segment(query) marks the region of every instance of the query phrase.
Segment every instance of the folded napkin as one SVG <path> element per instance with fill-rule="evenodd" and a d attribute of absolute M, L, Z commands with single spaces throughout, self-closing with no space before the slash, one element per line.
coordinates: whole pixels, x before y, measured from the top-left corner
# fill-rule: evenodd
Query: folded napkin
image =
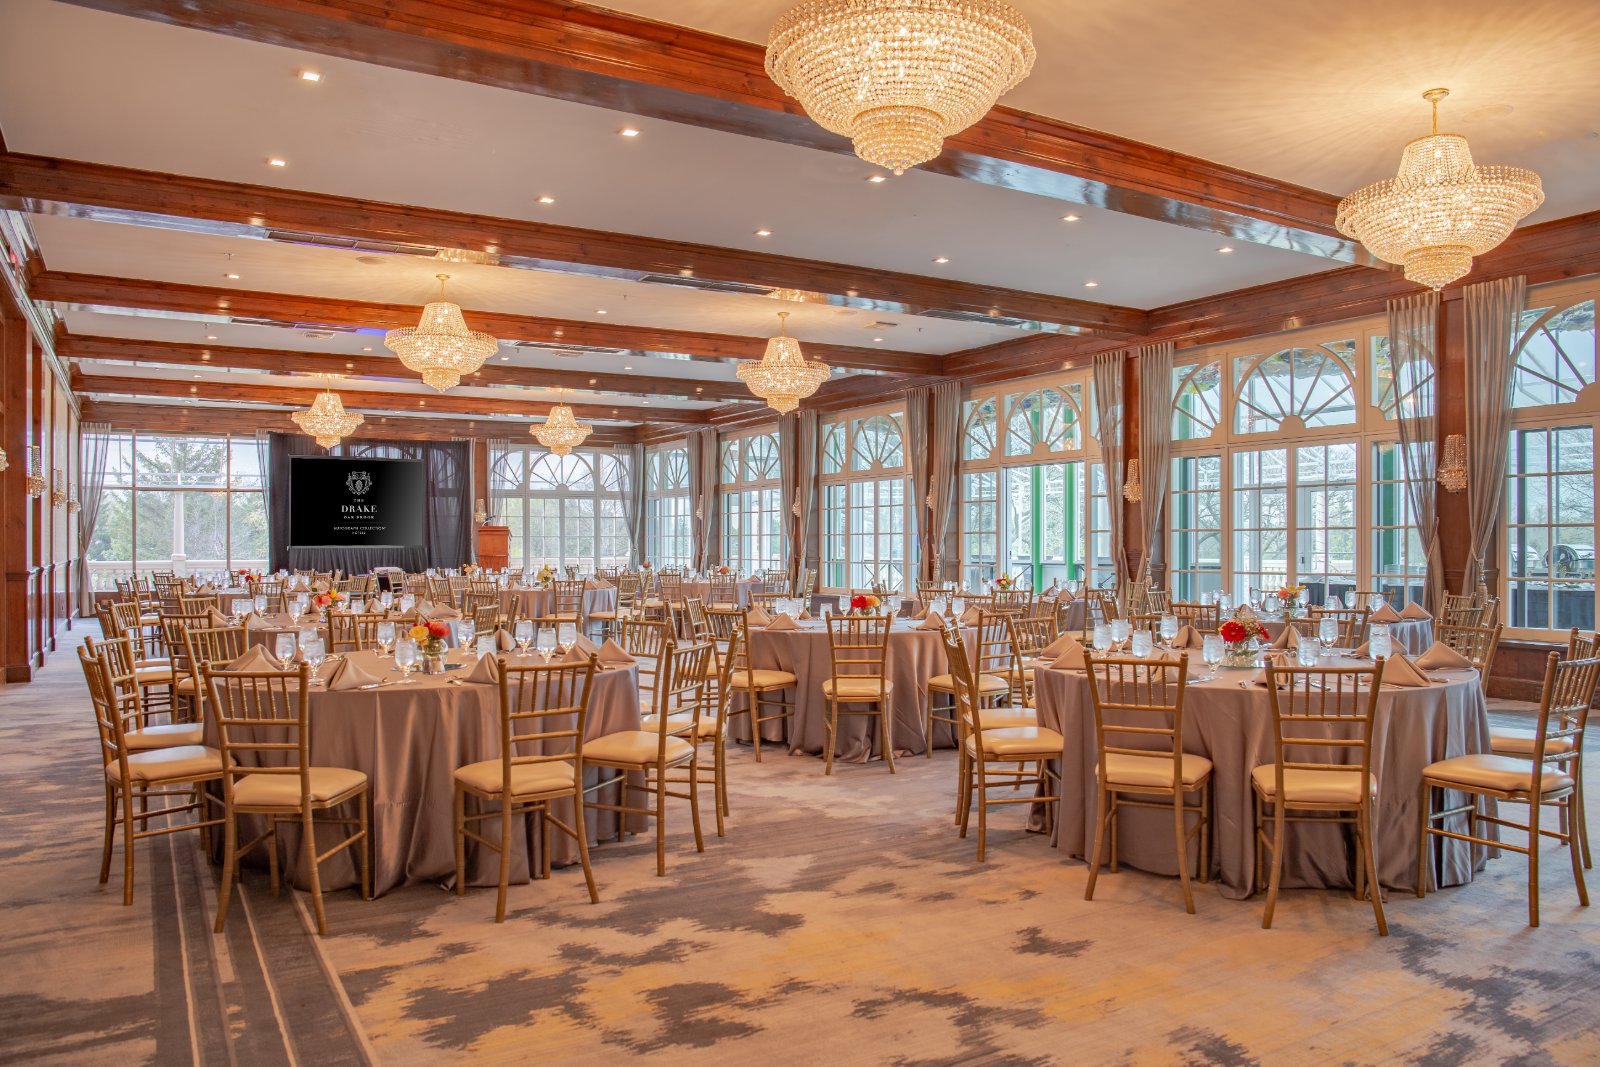
<path fill-rule="evenodd" d="M 1204 636 L 1190 624 L 1185 624 L 1179 629 L 1172 642 L 1172 647 L 1176 649 L 1200 649 L 1204 647 Z"/>
<path fill-rule="evenodd" d="M 1299 648 L 1300 638 L 1298 630 L 1294 625 L 1285 625 L 1284 629 L 1272 643 L 1270 647 L 1274 649 L 1283 649 L 1291 650 Z"/>
<path fill-rule="evenodd" d="M 420 606 L 416 609 L 419 616 L 440 621 L 456 620 L 460 618 L 460 613 L 454 608 L 446 604 L 433 605 L 425 609 Z"/>
<path fill-rule="evenodd" d="M 919 630 L 942 630 L 945 624 L 945 620 L 939 612 L 930 612 L 916 628 Z"/>
<path fill-rule="evenodd" d="M 807 620 L 811 620 L 813 617 L 807 608 L 803 608 L 797 618 L 802 621 Z"/>
<path fill-rule="evenodd" d="M 231 625 L 227 617 L 214 607 L 207 610 L 207 621 L 209 626 L 213 628 L 224 628 Z"/>
<path fill-rule="evenodd" d="M 969 607 L 964 612 L 960 618 L 961 625 L 968 626 L 973 626 L 978 624 L 981 618 L 981 613 L 977 607 Z"/>
<path fill-rule="evenodd" d="M 1409 658 L 1401 652 L 1386 660 L 1384 664 L 1381 682 L 1410 687 L 1427 686 L 1431 683 Z"/>
<path fill-rule="evenodd" d="M 1400 619 L 1411 621 L 1431 620 L 1432 616 L 1423 606 L 1414 602 L 1408 602 L 1405 607 L 1400 613 Z"/>
<path fill-rule="evenodd" d="M 769 626 L 773 621 L 772 616 L 764 609 L 759 605 L 749 610 L 747 618 L 748 624 L 752 626 L 763 627 Z"/>
<path fill-rule="evenodd" d="M 516 643 L 512 634 L 505 627 L 501 627 L 496 630 L 494 635 L 499 649 L 503 651 L 513 651 L 516 647 Z"/>
<path fill-rule="evenodd" d="M 575 639 L 573 648 L 580 650 L 586 657 L 598 653 L 598 648 L 592 640 L 586 635 L 579 633 Z"/>
<path fill-rule="evenodd" d="M 463 681 L 467 683 L 482 684 L 496 684 L 499 679 L 499 672 L 496 657 L 489 655 L 482 655 L 471 670 L 463 676 Z"/>
<path fill-rule="evenodd" d="M 227 665 L 224 669 L 230 671 L 249 672 L 273 670 L 280 671 L 285 669 L 284 664 L 273 654 L 261 646 L 255 645 L 247 649 L 245 653 Z"/>
<path fill-rule="evenodd" d="M 1077 638 L 1072 633 L 1066 633 L 1042 651 L 1039 658 L 1050 659 L 1052 668 L 1083 668 L 1085 651 Z"/>
<path fill-rule="evenodd" d="M 365 686 L 378 684 L 382 679 L 374 675 L 353 658 L 344 657 L 336 662 L 326 681 L 326 688 L 331 691 L 341 691 L 358 689 Z"/>
<path fill-rule="evenodd" d="M 1050 586 L 1039 595 L 1048 597 L 1056 593 L 1059 586 L 1059 580 L 1053 580 Z"/>
<path fill-rule="evenodd" d="M 636 658 L 626 651 L 611 638 L 607 638 L 600 647 L 597 658 L 599 666 L 606 668 L 624 667 L 636 663 Z"/>
<path fill-rule="evenodd" d="M 1435 641 L 1424 653 L 1415 660 L 1415 666 L 1426 670 L 1468 669 L 1473 667 L 1472 662 L 1444 643 Z"/>
<path fill-rule="evenodd" d="M 1065 604 L 1069 604 L 1075 599 L 1073 594 L 1069 590 L 1063 589 L 1057 595 L 1058 602 Z"/>
<path fill-rule="evenodd" d="M 780 613 L 767 627 L 768 632 L 785 631 L 789 631 L 798 629 L 798 624 L 795 619 L 786 613 Z"/>
<path fill-rule="evenodd" d="M 264 615 L 253 615 L 247 624 L 248 629 L 271 629 L 284 630 L 295 629 L 295 619 L 287 613 L 275 613 Z"/>
<path fill-rule="evenodd" d="M 1401 621 L 1402 616 L 1398 613 L 1389 604 L 1385 604 L 1369 615 L 1369 622 L 1374 623 L 1390 624 Z"/>
<path fill-rule="evenodd" d="M 1267 670 L 1263 668 L 1255 674 L 1252 680 L 1252 685 L 1262 688 L 1269 688 L 1269 684 L 1267 676 Z M 1277 685 L 1277 689 L 1281 692 L 1287 691 L 1290 687 L 1287 681 L 1280 680 Z"/>
<path fill-rule="evenodd" d="M 574 643 L 567 652 L 558 662 L 574 665 L 580 665 L 586 663 L 590 660 L 592 653 L 584 651 L 578 644 Z M 589 646 L 593 648 L 592 641 Z"/>
<path fill-rule="evenodd" d="M 1352 658 L 1370 658 L 1370 652 L 1369 643 L 1364 643 L 1349 652 L 1347 655 Z"/>

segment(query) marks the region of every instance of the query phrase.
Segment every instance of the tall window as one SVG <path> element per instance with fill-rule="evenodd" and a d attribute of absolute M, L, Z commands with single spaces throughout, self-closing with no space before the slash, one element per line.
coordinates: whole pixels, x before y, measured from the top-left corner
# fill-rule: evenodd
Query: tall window
<path fill-rule="evenodd" d="M 105 489 L 88 555 L 92 590 L 114 590 L 114 578 L 158 571 L 190 573 L 233 568 L 265 569 L 267 562 L 268 525 L 257 442 L 255 436 L 174 436 L 142 432 L 109 435 Z"/>
<path fill-rule="evenodd" d="M 780 466 L 776 431 L 768 431 L 722 440 L 719 479 L 722 493 L 723 563 L 741 573 L 749 574 L 764 569 L 775 569 L 783 565 L 783 527 L 779 489 Z"/>
<path fill-rule="evenodd" d="M 1289 582 L 1304 584 L 1313 602 L 1361 588 L 1382 588 L 1420 599 L 1426 563 L 1414 527 L 1398 445 L 1397 412 L 1414 402 L 1432 372 L 1417 364 L 1398 382 L 1390 362 L 1382 320 L 1370 320 L 1198 350 L 1173 369 L 1171 413 L 1172 446 L 1168 557 L 1171 586 L 1180 599 L 1223 589 L 1241 598 Z"/>
<path fill-rule="evenodd" d="M 627 484 L 626 456 L 604 451 L 576 451 L 562 458 L 536 447 L 516 447 L 490 456 L 492 489 L 504 513 L 500 518 L 510 529 L 510 565 L 537 568 L 547 563 L 557 567 L 575 565 L 585 569 L 627 566 L 630 543 L 624 508 L 624 491 Z"/>
<path fill-rule="evenodd" d="M 648 453 L 646 460 L 647 473 L 646 492 L 646 555 L 657 567 L 670 565 L 687 566 L 692 563 L 693 543 L 692 514 L 689 490 L 690 480 L 687 449 L 682 446 Z"/>
<path fill-rule="evenodd" d="M 1092 424 L 1088 374 L 1081 372 L 1068 377 L 1016 383 L 1008 393 L 979 392 L 966 400 L 961 446 L 961 515 L 962 578 L 975 586 L 1005 572 L 1039 588 L 1067 579 L 1083 579 L 1097 584 L 1114 580 L 1105 479 Z"/>
<path fill-rule="evenodd" d="M 1504 532 L 1501 541 L 1501 570 L 1508 625 L 1533 636 L 1551 638 L 1573 626 L 1593 630 L 1596 617 L 1595 439 L 1600 420 L 1600 392 L 1597 388 L 1595 305 L 1600 286 L 1592 279 L 1582 283 L 1544 287 L 1529 293 L 1529 307 L 1520 318 L 1513 386 L 1513 427 L 1509 439 Z"/>
<path fill-rule="evenodd" d="M 909 464 L 904 445 L 904 408 L 859 412 L 822 426 L 821 474 L 823 506 L 822 585 L 831 590 L 866 588 L 877 582 L 895 591 L 906 588 L 907 562 L 911 557 L 907 516 Z"/>

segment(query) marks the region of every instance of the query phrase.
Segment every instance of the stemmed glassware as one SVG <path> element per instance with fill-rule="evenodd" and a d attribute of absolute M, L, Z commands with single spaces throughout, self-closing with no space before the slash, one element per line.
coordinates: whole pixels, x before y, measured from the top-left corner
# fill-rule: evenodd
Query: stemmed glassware
<path fill-rule="evenodd" d="M 544 663 L 548 663 L 556 648 L 557 642 L 557 633 L 553 627 L 543 627 L 538 630 L 536 648 Z"/>
<path fill-rule="evenodd" d="M 301 650 L 306 662 L 310 665 L 311 671 L 310 685 L 322 684 L 318 675 L 321 665 L 327 660 L 325 643 L 322 637 L 318 635 L 302 640 Z"/>
<path fill-rule="evenodd" d="M 575 644 L 577 636 L 577 628 L 574 623 L 558 623 L 557 638 L 557 644 L 560 651 L 563 655 L 567 654 Z"/>
<path fill-rule="evenodd" d="M 1129 640 L 1132 633 L 1132 626 L 1130 621 L 1124 618 L 1117 618 L 1110 623 L 1112 640 L 1115 646 L 1119 647 Z"/>
<path fill-rule="evenodd" d="M 1203 640 L 1202 657 L 1208 666 L 1209 672 L 1205 679 L 1199 680 L 1208 680 L 1216 674 L 1217 665 L 1222 661 L 1225 655 L 1225 647 L 1222 638 L 1216 634 L 1206 634 Z"/>
<path fill-rule="evenodd" d="M 1092 646 L 1096 652 L 1103 652 L 1108 651 L 1112 643 L 1112 633 L 1110 625 L 1105 623 L 1098 623 L 1093 626 L 1092 637 Z"/>
<path fill-rule="evenodd" d="M 411 684 L 410 672 L 419 660 L 419 651 L 416 641 L 407 637 L 399 640 L 395 647 L 395 661 L 402 673 L 402 678 L 399 684 Z"/>
<path fill-rule="evenodd" d="M 386 657 L 390 654 L 396 639 L 396 626 L 394 622 L 386 619 L 377 623 L 375 630 L 375 639 L 377 643 L 380 656 Z"/>
<path fill-rule="evenodd" d="M 1372 658 L 1388 658 L 1392 653 L 1392 643 L 1390 624 L 1376 623 L 1370 626 L 1369 635 L 1369 653 Z"/>
<path fill-rule="evenodd" d="M 475 620 L 470 618 L 463 618 L 455 623 L 457 645 L 463 649 L 469 649 L 473 647 L 476 633 L 476 627 Z"/>
<path fill-rule="evenodd" d="M 253 606 L 254 610 L 257 615 L 264 615 L 267 608 L 267 597 L 264 595 L 258 595 L 253 598 Z"/>
<path fill-rule="evenodd" d="M 1318 639 L 1324 648 L 1331 649 L 1337 645 L 1339 637 L 1339 626 L 1337 618 L 1326 616 L 1320 620 L 1318 627 Z"/>
<path fill-rule="evenodd" d="M 1153 653 L 1153 636 L 1147 628 L 1142 627 L 1131 634 L 1131 654 L 1138 658 L 1149 658 Z"/>
<path fill-rule="evenodd" d="M 519 658 L 526 656 L 534 635 L 534 626 L 531 619 L 518 619 L 515 624 L 513 635 L 518 647 L 518 654 Z"/>
<path fill-rule="evenodd" d="M 297 618 L 306 615 L 310 602 L 309 595 L 305 593 L 299 593 L 295 595 L 293 603 L 295 614 Z"/>
<path fill-rule="evenodd" d="M 1170 648 L 1180 628 L 1177 616 L 1172 614 L 1163 614 L 1159 622 L 1160 633 L 1164 643 Z"/>
<path fill-rule="evenodd" d="M 277 659 L 287 666 L 294 656 L 296 649 L 296 635 L 288 632 L 281 632 L 276 635 L 274 643 L 274 651 Z"/>

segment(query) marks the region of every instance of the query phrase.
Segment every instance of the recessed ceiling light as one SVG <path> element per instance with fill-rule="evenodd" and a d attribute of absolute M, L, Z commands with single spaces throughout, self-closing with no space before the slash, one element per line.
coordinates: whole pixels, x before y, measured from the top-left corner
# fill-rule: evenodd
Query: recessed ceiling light
<path fill-rule="evenodd" d="M 304 81 L 314 83 L 322 81 L 322 74 L 318 71 L 306 69 L 299 72 L 299 78 Z"/>
<path fill-rule="evenodd" d="M 624 370 L 627 371 L 632 371 L 634 368 L 630 365 L 625 365 Z"/>
<path fill-rule="evenodd" d="M 215 335 L 207 335 L 206 338 L 207 341 L 215 341 L 219 338 Z"/>
<path fill-rule="evenodd" d="M 200 357 L 202 361 L 210 361 L 211 357 L 211 353 L 207 351 L 208 352 L 202 352 L 201 357 Z"/>
<path fill-rule="evenodd" d="M 884 341 L 884 337 L 875 337 L 873 341 L 880 343 Z"/>
<path fill-rule="evenodd" d="M 588 380 L 588 384 L 592 386 L 597 384 L 597 379 L 592 378 Z"/>
<path fill-rule="evenodd" d="M 547 205 L 555 203 L 555 198 L 548 195 L 543 195 L 537 198 L 538 203 Z"/>
<path fill-rule="evenodd" d="M 273 157 L 267 160 L 268 165 L 273 167 L 282 168 L 287 166 L 287 161 L 281 158 Z"/>
<path fill-rule="evenodd" d="M 1098 287 L 1099 283 L 1093 280 L 1084 282 L 1085 287 L 1091 288 Z"/>
<path fill-rule="evenodd" d="M 642 401 L 643 405 L 647 406 L 650 405 L 651 401 L 647 399 L 646 399 Z"/>
<path fill-rule="evenodd" d="M 197 373 L 192 376 L 197 379 L 201 377 L 201 375 Z"/>
<path fill-rule="evenodd" d="M 500 358 L 501 361 L 509 361 L 509 356 L 502 355 Z"/>
<path fill-rule="evenodd" d="M 369 346 L 363 347 L 362 352 L 371 352 L 372 348 Z"/>
<path fill-rule="evenodd" d="M 869 183 L 878 184 L 883 183 L 887 181 L 887 176 L 880 174 L 873 174 L 866 179 Z"/>
<path fill-rule="evenodd" d="M 1224 246 L 1217 249 L 1218 254 L 1230 254 L 1235 250 L 1230 246 Z"/>
<path fill-rule="evenodd" d="M 605 315 L 608 313 L 607 310 L 602 308 L 603 309 L 596 309 L 596 315 Z"/>
<path fill-rule="evenodd" d="M 224 277 L 229 280 L 240 280 L 240 275 L 236 273 L 225 273 Z"/>
<path fill-rule="evenodd" d="M 753 232 L 757 237 L 770 237 L 773 233 L 768 229 L 759 229 Z"/>
<path fill-rule="evenodd" d="M 934 258 L 933 263 L 942 265 L 949 263 L 949 258 L 944 256 L 941 256 Z"/>
<path fill-rule="evenodd" d="M 1069 213 L 1061 217 L 1061 221 L 1070 222 L 1068 223 L 1079 221 L 1080 217 L 1076 214 Z"/>
<path fill-rule="evenodd" d="M 621 136 L 629 138 L 637 137 L 641 132 L 636 128 L 630 127 L 625 127 L 618 131 Z"/>

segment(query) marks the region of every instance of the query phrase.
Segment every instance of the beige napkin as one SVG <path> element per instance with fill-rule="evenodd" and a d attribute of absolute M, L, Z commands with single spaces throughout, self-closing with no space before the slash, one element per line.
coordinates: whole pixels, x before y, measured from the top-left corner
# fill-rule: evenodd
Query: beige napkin
<path fill-rule="evenodd" d="M 586 635 L 579 633 L 575 639 L 573 648 L 582 652 L 586 657 L 598 653 L 598 648 L 592 640 Z"/>
<path fill-rule="evenodd" d="M 207 611 L 207 621 L 210 627 L 215 628 L 225 628 L 231 625 L 227 617 L 215 608 L 209 608 Z"/>
<path fill-rule="evenodd" d="M 1370 652 L 1369 643 L 1364 643 L 1349 652 L 1348 656 L 1352 658 L 1370 658 Z"/>
<path fill-rule="evenodd" d="M 435 605 L 425 610 L 419 606 L 418 611 L 420 616 L 440 621 L 456 620 L 460 618 L 460 612 L 448 605 Z"/>
<path fill-rule="evenodd" d="M 262 646 L 257 645 L 249 647 L 246 652 L 232 662 L 224 669 L 229 671 L 248 672 L 273 670 L 280 671 L 285 669 L 283 663 L 274 655 Z"/>
<path fill-rule="evenodd" d="M 811 620 L 813 617 L 809 611 L 809 609 L 803 608 L 798 616 L 798 620 Z"/>
<path fill-rule="evenodd" d="M 1421 605 L 1414 602 L 1408 602 L 1405 607 L 1400 613 L 1400 618 L 1404 620 L 1419 621 L 1432 619 L 1431 614 Z"/>
<path fill-rule="evenodd" d="M 378 684 L 381 680 L 363 667 L 355 660 L 349 657 L 344 657 L 338 661 L 326 679 L 326 688 L 331 691 L 340 691 L 358 689 L 364 686 Z"/>
<path fill-rule="evenodd" d="M 773 620 L 771 615 L 759 605 L 749 610 L 747 618 L 748 624 L 752 626 L 763 627 L 769 626 Z"/>
<path fill-rule="evenodd" d="M 975 607 L 970 607 L 965 610 L 960 619 L 961 626 L 973 626 L 979 623 L 981 616 L 979 609 Z"/>
<path fill-rule="evenodd" d="M 1172 642 L 1172 646 L 1177 649 L 1200 649 L 1204 647 L 1204 636 L 1190 624 L 1185 624 L 1179 629 Z"/>
<path fill-rule="evenodd" d="M 498 665 L 495 657 L 490 655 L 482 655 L 471 670 L 464 675 L 462 680 L 467 683 L 482 684 L 496 684 L 499 679 Z"/>
<path fill-rule="evenodd" d="M 1385 683 L 1410 687 L 1427 686 L 1431 683 L 1408 657 L 1402 653 L 1385 660 L 1381 681 Z"/>
<path fill-rule="evenodd" d="M 588 662 L 591 657 L 591 653 L 585 651 L 575 643 L 558 662 L 574 665 L 580 665 Z M 591 649 L 593 646 L 590 641 Z"/>
<path fill-rule="evenodd" d="M 1294 625 L 1285 625 L 1284 629 L 1272 643 L 1271 647 L 1275 649 L 1287 649 L 1291 650 L 1299 648 L 1300 638 L 1298 630 Z"/>
<path fill-rule="evenodd" d="M 1058 669 L 1083 667 L 1085 651 L 1078 639 L 1072 633 L 1065 633 L 1040 653 L 1040 658 L 1051 660 L 1050 666 Z"/>
<path fill-rule="evenodd" d="M 606 668 L 615 668 L 628 666 L 637 663 L 636 658 L 625 650 L 612 639 L 608 637 L 600 648 L 597 656 L 599 666 Z"/>
<path fill-rule="evenodd" d="M 1252 680 L 1253 685 L 1264 689 L 1269 688 L 1266 668 L 1257 671 Z M 1289 687 L 1286 682 L 1280 681 L 1277 687 L 1280 692 L 1286 691 Z"/>
<path fill-rule="evenodd" d="M 1075 599 L 1073 594 L 1068 590 L 1062 589 L 1057 596 L 1058 602 L 1065 604 L 1069 604 Z"/>
<path fill-rule="evenodd" d="M 513 651 L 516 647 L 516 643 L 512 634 L 505 627 L 500 627 L 495 632 L 495 636 L 497 643 L 499 649 L 503 651 Z"/>
<path fill-rule="evenodd" d="M 1373 623 L 1390 624 L 1401 621 L 1401 615 L 1394 610 L 1389 604 L 1384 604 L 1369 616 L 1369 622 Z"/>
<path fill-rule="evenodd" d="M 1424 653 L 1415 660 L 1415 665 L 1425 670 L 1467 669 L 1473 667 L 1472 662 L 1444 643 L 1435 641 Z"/>
<path fill-rule="evenodd" d="M 786 631 L 790 631 L 798 629 L 798 624 L 795 619 L 790 616 L 786 613 L 780 613 L 766 628 L 769 632 Z"/>
<path fill-rule="evenodd" d="M 945 621 L 942 615 L 938 612 L 930 612 L 916 628 L 919 630 L 939 630 L 944 627 Z"/>

